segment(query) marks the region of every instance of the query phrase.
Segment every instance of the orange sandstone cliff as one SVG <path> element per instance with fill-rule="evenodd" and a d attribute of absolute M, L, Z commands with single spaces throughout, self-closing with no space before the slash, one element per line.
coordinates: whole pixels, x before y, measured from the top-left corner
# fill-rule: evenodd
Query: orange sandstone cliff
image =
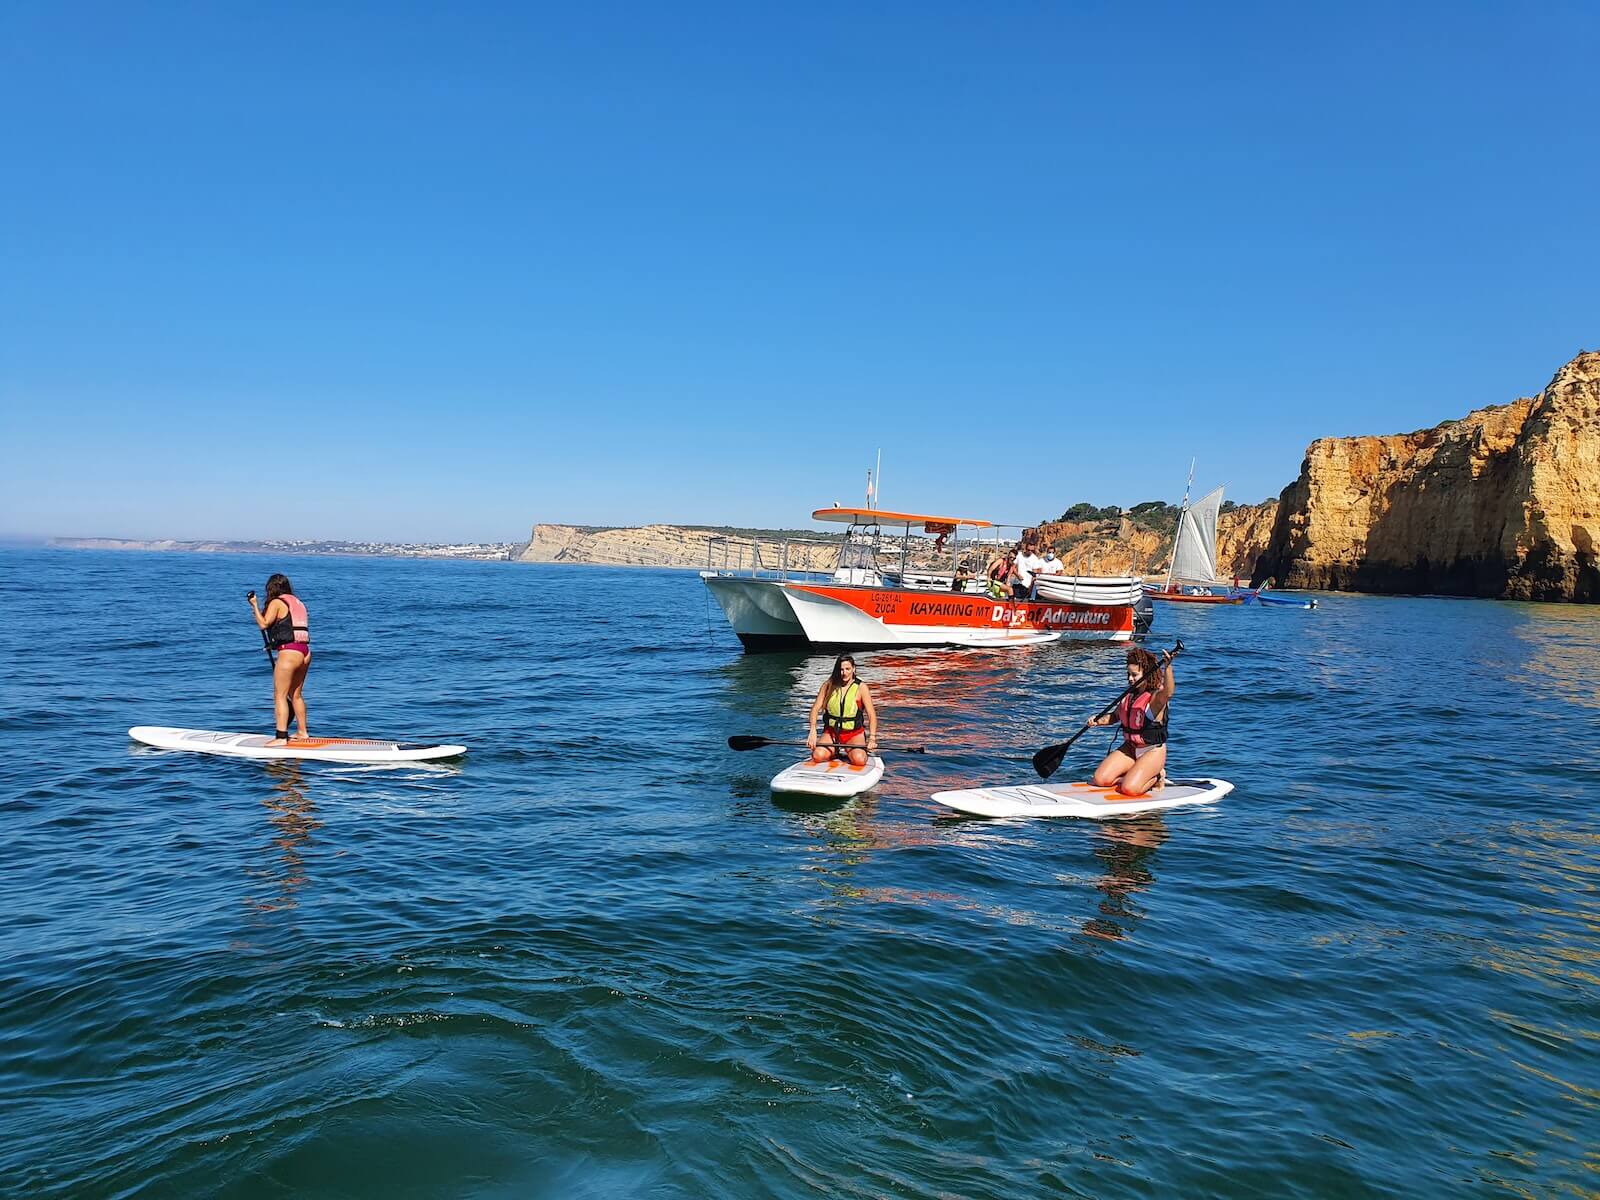
<path fill-rule="evenodd" d="M 1046 522 L 1037 527 L 1048 543 L 1057 547 L 1069 572 L 1103 574 L 1142 574 L 1151 580 L 1165 572 L 1172 552 L 1173 535 L 1143 527 L 1125 517 L 1105 522 Z M 1258 557 L 1268 545 L 1279 503 L 1273 499 L 1260 504 L 1235 507 L 1219 515 L 1217 531 L 1217 572 L 1222 578 L 1251 576 Z"/>
<path fill-rule="evenodd" d="M 1537 397 L 1479 410 L 1427 430 L 1392 436 L 1319 439 L 1310 445 L 1297 480 L 1282 492 L 1270 540 L 1256 564 L 1255 581 L 1273 577 L 1285 587 L 1600 602 L 1600 577 L 1595 542 L 1600 533 L 1600 352 L 1584 352 L 1563 367 Z"/>

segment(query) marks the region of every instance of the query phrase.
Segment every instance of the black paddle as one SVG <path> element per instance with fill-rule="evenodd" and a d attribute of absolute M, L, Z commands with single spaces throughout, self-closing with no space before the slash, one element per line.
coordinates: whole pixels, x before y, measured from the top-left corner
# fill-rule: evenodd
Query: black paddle
<path fill-rule="evenodd" d="M 1157 667 L 1149 671 L 1135 684 L 1127 688 L 1083 726 L 1066 742 L 1045 747 L 1036 752 L 1032 759 L 1033 767 L 1041 778 L 1047 779 L 1058 770 L 1067 752 L 1078 739 L 1093 726 L 1095 721 L 1109 713 L 1129 694 L 1141 690 L 1146 682 L 1165 668 L 1166 664 L 1184 650 L 1183 643 L 1178 639 L 1170 652 L 1164 655 Z"/>
<path fill-rule="evenodd" d="M 736 751 L 747 751 L 770 746 L 784 746 L 807 747 L 806 742 L 777 740 L 755 735 L 732 735 L 727 740 L 729 748 Z M 877 749 L 901 753 L 926 753 L 926 746 L 881 746 Z M 833 747 L 839 749 L 866 749 L 864 745 L 851 744 Z"/>
<path fill-rule="evenodd" d="M 275 668 L 275 658 L 273 653 L 270 639 L 265 629 L 260 629 L 264 648 L 270 664 Z M 252 606 L 256 596 L 253 590 L 247 591 L 247 600 L 252 601 Z"/>

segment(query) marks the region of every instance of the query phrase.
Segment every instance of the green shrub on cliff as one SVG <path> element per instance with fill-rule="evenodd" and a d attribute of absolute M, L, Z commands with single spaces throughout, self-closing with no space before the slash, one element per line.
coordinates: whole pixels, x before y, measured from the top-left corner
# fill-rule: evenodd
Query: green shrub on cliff
<path fill-rule="evenodd" d="M 1134 525 L 1162 534 L 1169 535 L 1175 533 L 1179 508 L 1164 501 L 1148 501 L 1136 505 L 1128 511 L 1128 516 Z"/>
<path fill-rule="evenodd" d="M 1081 522 L 1114 520 L 1120 518 L 1122 510 L 1116 506 L 1098 507 L 1087 502 L 1079 502 L 1067 509 L 1057 520 L 1064 522 Z"/>

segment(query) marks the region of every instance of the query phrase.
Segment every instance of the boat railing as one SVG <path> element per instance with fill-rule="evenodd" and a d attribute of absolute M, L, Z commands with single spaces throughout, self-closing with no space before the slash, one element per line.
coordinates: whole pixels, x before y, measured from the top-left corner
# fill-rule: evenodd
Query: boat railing
<path fill-rule="evenodd" d="M 706 572 L 723 576 L 819 583 L 831 581 L 836 567 L 840 542 L 787 538 L 774 541 L 719 535 L 708 539 Z"/>

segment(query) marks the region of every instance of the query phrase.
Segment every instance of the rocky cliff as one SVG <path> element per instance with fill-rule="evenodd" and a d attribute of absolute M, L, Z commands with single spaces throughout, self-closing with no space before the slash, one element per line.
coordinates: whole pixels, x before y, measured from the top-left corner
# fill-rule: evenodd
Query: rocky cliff
<path fill-rule="evenodd" d="M 783 564 L 784 537 L 743 534 L 683 526 L 658 525 L 624 528 L 595 528 L 547 524 L 535 525 L 529 542 L 514 558 L 527 562 L 562 562 L 607 565 L 748 569 L 753 565 L 773 570 Z M 820 533 L 815 542 L 789 541 L 789 567 L 832 571 L 837 561 L 837 544 L 822 542 Z"/>
<path fill-rule="evenodd" d="M 1152 579 L 1166 570 L 1174 541 L 1171 532 L 1146 527 L 1124 516 L 1117 522 L 1050 522 L 1039 526 L 1043 537 L 1058 549 L 1069 571 L 1076 573 L 1113 574 L 1142 574 Z M 1217 569 L 1220 577 L 1250 576 L 1258 556 L 1267 547 L 1279 501 L 1267 501 L 1260 504 L 1237 507 L 1219 515 L 1217 535 Z"/>
<path fill-rule="evenodd" d="M 1398 593 L 1429 593 L 1539 600 L 1600 601 L 1595 539 L 1600 533 L 1600 352 L 1584 352 L 1563 367 L 1538 396 L 1479 410 L 1427 430 L 1394 436 L 1320 439 L 1310 445 L 1297 480 L 1284 490 L 1268 547 L 1257 564 L 1256 578 L 1275 577 L 1282 586 Z"/>

